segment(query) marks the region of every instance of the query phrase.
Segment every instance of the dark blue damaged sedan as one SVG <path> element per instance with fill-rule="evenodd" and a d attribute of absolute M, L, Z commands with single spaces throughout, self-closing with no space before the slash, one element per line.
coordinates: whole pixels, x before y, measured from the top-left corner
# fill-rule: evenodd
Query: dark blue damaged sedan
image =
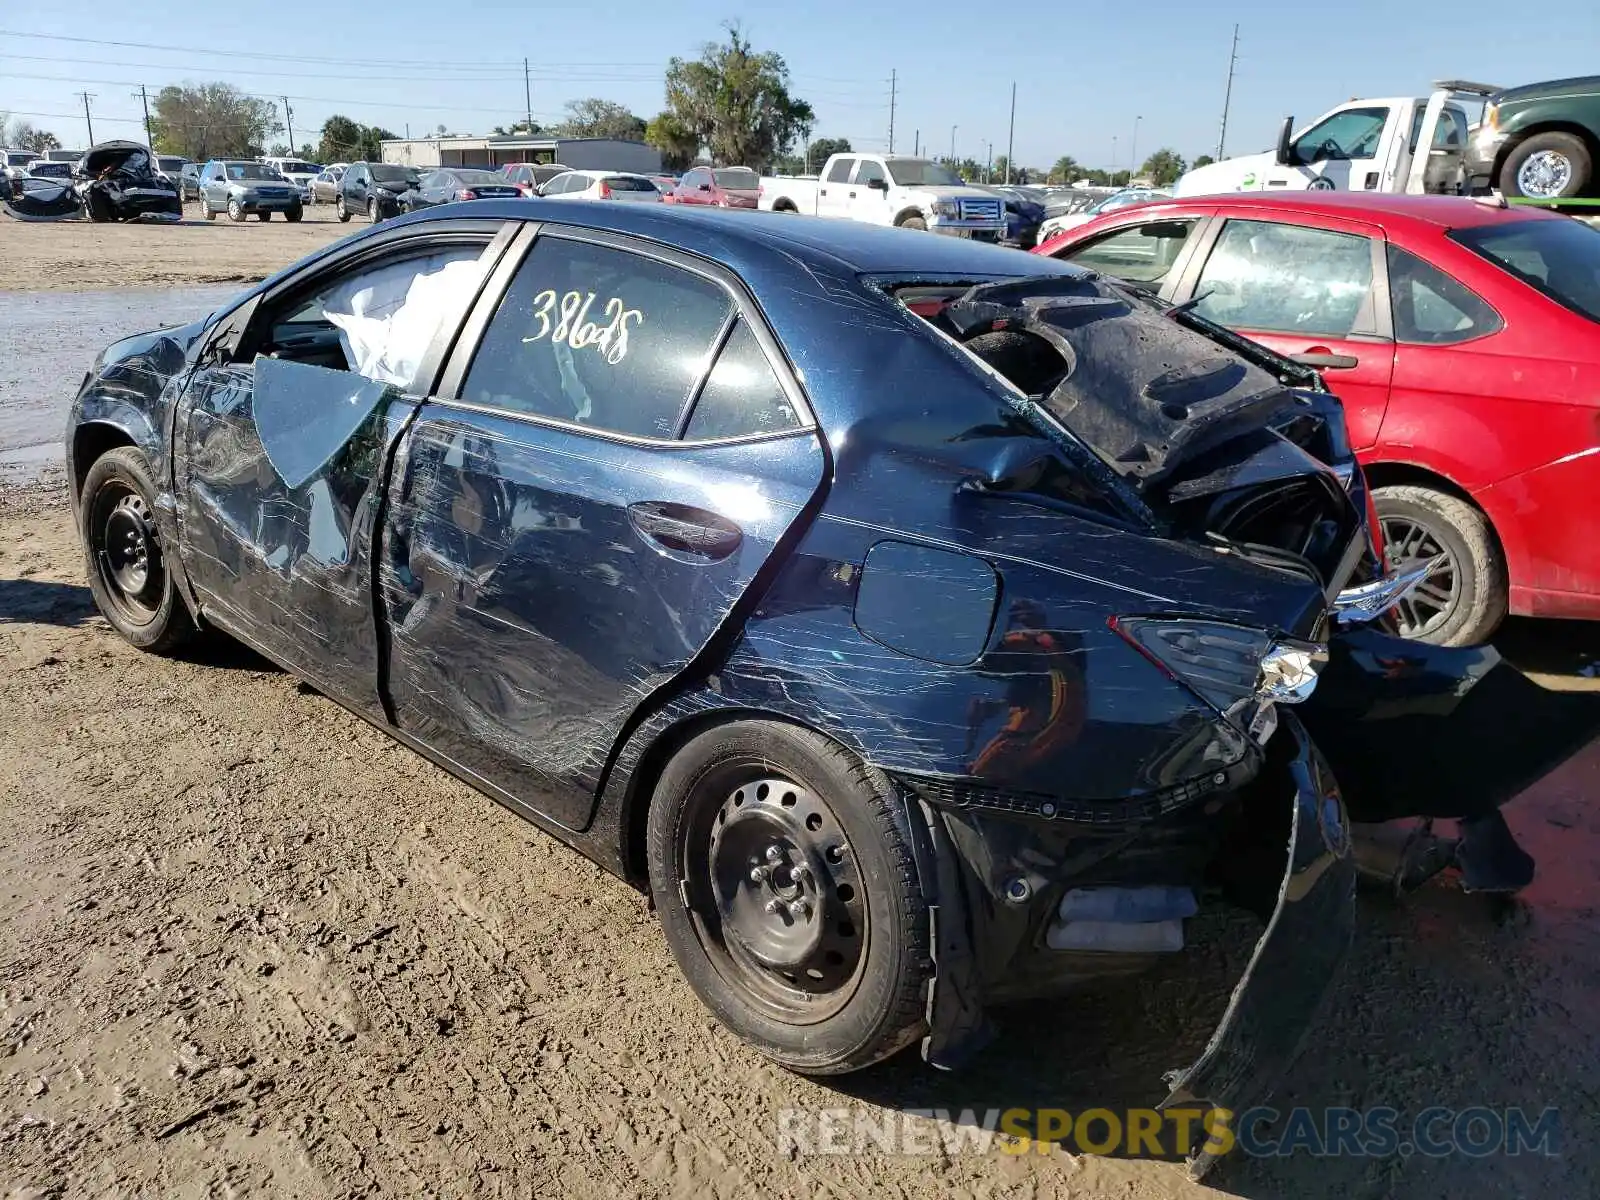
<path fill-rule="evenodd" d="M 1496 806 L 1582 740 L 1588 718 L 1542 711 L 1533 686 L 1486 649 L 1440 649 L 1389 637 L 1384 614 L 1429 565 L 1391 562 L 1378 544 L 1338 403 L 1310 370 L 1107 279 L 1009 250 L 848 223 L 668 208 L 483 200 L 387 222 L 294 265 L 202 322 L 117 342 L 93 366 L 76 401 L 68 437 L 70 478 L 94 596 L 111 625 L 134 646 L 165 653 L 200 633 L 242 641 L 505 805 L 647 890 L 689 984 L 725 1024 L 778 1063 L 813 1074 L 859 1069 L 916 1042 L 933 1064 L 955 1066 L 990 1037 L 989 1004 L 1052 994 L 1183 951 L 1194 914 L 1220 904 L 1254 910 L 1265 930 L 1206 1053 L 1172 1075 L 1172 1098 L 1242 1109 L 1263 1098 L 1290 1062 L 1350 940 L 1362 825 L 1411 814 L 1464 817 L 1462 844 L 1417 840 L 1382 871 L 1402 886 L 1452 862 L 1471 886 L 1514 889 L 1530 871 Z M 1493 713 L 1495 738 L 1464 734 Z"/>

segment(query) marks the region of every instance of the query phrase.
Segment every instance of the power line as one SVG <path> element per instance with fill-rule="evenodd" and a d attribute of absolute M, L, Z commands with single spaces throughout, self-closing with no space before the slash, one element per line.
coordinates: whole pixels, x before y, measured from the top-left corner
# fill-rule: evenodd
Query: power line
<path fill-rule="evenodd" d="M 440 65 L 441 60 L 353 59 L 292 54 L 275 54 L 252 50 L 232 50 L 129 41 L 98 39 L 0 29 L 0 36 L 161 51 L 170 53 L 251 58 L 257 60 L 285 61 L 368 67 L 422 67 Z M 515 62 L 488 62 L 477 60 L 443 60 L 453 67 L 468 69 L 478 67 L 489 70 L 515 69 L 519 64 Z M 658 67 L 656 62 L 579 62 L 570 60 L 563 65 L 587 67 Z"/>
<path fill-rule="evenodd" d="M 485 107 L 462 106 L 452 102 L 429 104 L 293 95 L 254 93 L 240 90 L 238 94 L 244 97 L 272 101 L 283 99 L 345 107 L 381 107 L 395 109 L 426 110 L 431 112 L 445 110 L 464 113 L 506 114 L 508 106 Z M 7 78 L 40 80 L 75 83 L 87 82 L 79 77 L 10 73 Z M 135 87 L 141 86 L 141 81 L 94 79 L 95 84 Z M 553 120 L 562 119 L 561 115 L 550 113 L 534 114 Z"/>
<path fill-rule="evenodd" d="M 83 91 L 75 94 L 82 96 L 84 107 L 84 114 L 87 126 L 89 143 L 92 147 L 95 143 L 90 108 L 90 102 L 95 94 Z"/>
<path fill-rule="evenodd" d="M 1222 162 L 1224 155 L 1225 139 L 1231 101 L 1231 90 L 1237 59 L 1237 52 L 1239 33 L 1239 24 L 1234 26 L 1223 108 L 1219 132 L 1219 139 L 1216 159 Z"/>

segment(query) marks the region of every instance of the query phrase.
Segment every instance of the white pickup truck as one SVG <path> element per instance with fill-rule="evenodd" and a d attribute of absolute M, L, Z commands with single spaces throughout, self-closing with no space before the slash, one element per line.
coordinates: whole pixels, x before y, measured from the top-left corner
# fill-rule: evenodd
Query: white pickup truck
<path fill-rule="evenodd" d="M 1345 190 L 1419 194 L 1454 194 L 1465 190 L 1464 158 L 1471 130 L 1487 97 L 1498 89 L 1464 81 L 1440 81 L 1428 97 L 1354 99 L 1338 106 L 1296 133 L 1292 117 L 1285 119 L 1275 151 L 1231 158 L 1186 172 L 1177 182 L 1173 193 L 1179 197 L 1244 191 Z"/>
<path fill-rule="evenodd" d="M 925 158 L 847 153 L 830 156 L 819 178 L 763 177 L 758 207 L 765 210 L 848 219 L 988 241 L 999 241 L 1007 230 L 1004 200 L 993 192 L 966 185 L 950 168 Z"/>

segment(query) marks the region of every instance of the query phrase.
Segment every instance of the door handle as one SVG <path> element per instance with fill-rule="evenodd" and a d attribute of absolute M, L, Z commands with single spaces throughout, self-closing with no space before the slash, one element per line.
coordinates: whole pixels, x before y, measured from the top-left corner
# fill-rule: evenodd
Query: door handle
<path fill-rule="evenodd" d="M 828 194 L 826 189 L 819 189 L 819 194 L 824 196 Z"/>
<path fill-rule="evenodd" d="M 848 198 L 856 198 L 857 193 L 853 190 L 848 193 Z"/>
<path fill-rule="evenodd" d="M 633 503 L 628 508 L 629 520 L 639 534 L 673 556 L 703 561 L 719 561 L 731 556 L 741 543 L 743 534 L 739 527 L 718 514 L 696 507 L 663 501 Z"/>
<path fill-rule="evenodd" d="M 1349 369 L 1359 366 L 1359 359 L 1353 356 L 1334 353 L 1323 347 L 1314 347 L 1304 353 L 1291 355 L 1292 360 L 1303 365 L 1331 369 Z"/>

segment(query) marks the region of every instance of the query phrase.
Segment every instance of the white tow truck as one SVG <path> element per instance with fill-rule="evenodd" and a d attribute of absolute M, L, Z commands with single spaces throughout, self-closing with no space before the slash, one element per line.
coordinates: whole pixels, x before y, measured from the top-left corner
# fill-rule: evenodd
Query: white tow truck
<path fill-rule="evenodd" d="M 1189 171 L 1175 184 L 1174 193 L 1178 197 L 1247 191 L 1344 190 L 1418 194 L 1459 194 L 1466 190 L 1464 159 L 1470 136 L 1488 96 L 1500 90 L 1489 85 L 1455 80 L 1436 82 L 1430 96 L 1351 100 L 1334 108 L 1297 133 L 1291 117 L 1285 119 L 1275 151 L 1235 157 Z"/>
<path fill-rule="evenodd" d="M 1000 241 L 1007 230 L 1004 200 L 993 191 L 967 185 L 945 165 L 920 157 L 843 153 L 830 156 L 819 178 L 763 177 L 760 181 L 759 207 L 764 210 L 855 220 L 874 224 L 922 230 L 985 241 Z"/>

